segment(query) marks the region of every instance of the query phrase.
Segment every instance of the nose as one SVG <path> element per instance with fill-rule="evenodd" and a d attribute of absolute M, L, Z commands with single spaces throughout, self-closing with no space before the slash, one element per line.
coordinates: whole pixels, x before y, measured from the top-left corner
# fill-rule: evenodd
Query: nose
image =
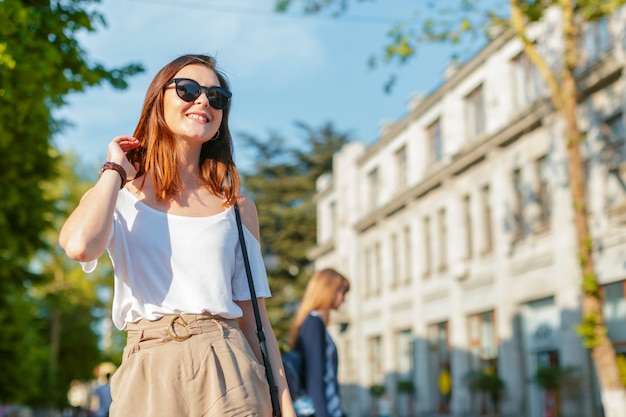
<path fill-rule="evenodd" d="M 204 104 L 208 106 L 209 104 L 208 94 L 209 92 L 208 88 L 204 87 L 202 87 L 200 88 L 201 94 L 196 98 L 195 102 L 198 103 L 202 103 L 200 102 L 204 101 Z"/>

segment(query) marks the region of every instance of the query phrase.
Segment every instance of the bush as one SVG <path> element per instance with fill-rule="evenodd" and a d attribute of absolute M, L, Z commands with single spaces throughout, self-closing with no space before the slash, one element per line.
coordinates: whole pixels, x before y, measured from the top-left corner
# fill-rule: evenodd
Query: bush
<path fill-rule="evenodd" d="M 559 389 L 563 381 L 574 372 L 574 368 L 570 367 L 563 368 L 558 366 L 545 366 L 537 369 L 534 376 L 533 381 L 541 388 L 548 391 L 554 391 Z"/>
<path fill-rule="evenodd" d="M 380 397 L 385 393 L 386 389 L 384 385 L 377 384 L 370 386 L 370 394 L 374 397 Z"/>
<path fill-rule="evenodd" d="M 503 388 L 504 384 L 502 380 L 495 373 L 491 373 L 483 371 L 471 371 L 466 374 L 465 378 L 470 388 L 480 392 L 489 393 L 494 394 L 499 392 Z"/>
<path fill-rule="evenodd" d="M 414 393 L 415 388 L 412 380 L 398 380 L 397 383 L 397 391 L 400 393 L 410 393 L 410 394 Z"/>

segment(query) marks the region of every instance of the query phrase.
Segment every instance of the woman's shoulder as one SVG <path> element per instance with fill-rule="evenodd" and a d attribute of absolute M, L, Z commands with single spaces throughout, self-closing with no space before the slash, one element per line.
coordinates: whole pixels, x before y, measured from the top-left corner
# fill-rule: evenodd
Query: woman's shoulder
<path fill-rule="evenodd" d="M 255 204 L 252 198 L 243 194 L 238 197 L 237 203 L 240 209 L 242 216 L 251 215 L 257 216 L 257 209 Z"/>
<path fill-rule="evenodd" d="M 310 312 L 305 318 L 302 323 L 302 327 L 319 327 L 317 326 L 325 327 L 322 318 L 318 315 L 313 312 Z"/>
<path fill-rule="evenodd" d="M 260 242 L 260 231 L 258 215 L 255 203 L 249 196 L 241 195 L 238 199 L 238 205 L 241 216 L 242 222 L 246 227 L 255 237 Z"/>

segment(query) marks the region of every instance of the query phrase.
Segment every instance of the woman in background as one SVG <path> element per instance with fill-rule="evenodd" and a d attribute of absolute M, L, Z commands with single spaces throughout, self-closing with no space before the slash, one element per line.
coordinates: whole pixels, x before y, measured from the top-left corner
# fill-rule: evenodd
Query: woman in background
<path fill-rule="evenodd" d="M 338 358 L 336 346 L 326 328 L 330 318 L 331 311 L 336 310 L 340 307 L 350 286 L 348 279 L 334 269 L 327 268 L 316 272 L 312 276 L 306 288 L 292 327 L 289 341 L 292 348 L 302 353 L 303 363 L 303 381 L 305 390 L 312 400 L 315 408 L 315 417 L 344 417 L 346 413 L 342 411 L 337 377 L 338 365 Z"/>

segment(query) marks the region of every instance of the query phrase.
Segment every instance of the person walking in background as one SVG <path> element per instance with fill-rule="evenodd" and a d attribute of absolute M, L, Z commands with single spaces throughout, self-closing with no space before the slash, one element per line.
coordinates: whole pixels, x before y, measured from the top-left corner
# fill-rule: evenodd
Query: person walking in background
<path fill-rule="evenodd" d="M 382 395 L 378 400 L 378 413 L 379 417 L 392 417 L 392 401 L 389 393 L 385 390 Z"/>
<path fill-rule="evenodd" d="M 294 417 L 294 413 L 275 337 L 268 319 L 263 298 L 271 295 L 261 253 L 258 218 L 254 202 L 240 194 L 240 178 L 233 160 L 229 116 L 232 95 L 226 78 L 216 67 L 215 58 L 204 55 L 182 55 L 158 71 L 148 88 L 139 120 L 133 136 L 116 136 L 108 144 L 108 160 L 102 167 L 98 181 L 83 197 L 62 228 L 58 241 L 70 258 L 81 262 L 86 272 L 91 272 L 106 248 L 114 266 L 114 292 L 112 316 L 115 326 L 128 332 L 121 365 L 111 379 L 111 416 L 153 417 L 158 416 L 215 417 L 272 415 L 272 406 L 256 330 L 255 319 L 237 228 L 234 206 L 240 207 L 255 288 L 283 416 Z"/>
<path fill-rule="evenodd" d="M 338 358 L 336 346 L 326 328 L 330 318 L 331 311 L 339 308 L 344 301 L 345 293 L 349 290 L 350 286 L 348 279 L 334 269 L 328 268 L 315 272 L 309 280 L 295 318 L 289 337 L 291 348 L 301 352 L 303 360 L 303 380 L 306 391 L 311 398 L 315 409 L 315 417 L 344 417 L 345 413 L 341 410 L 341 401 L 337 377 L 338 367 Z"/>
<path fill-rule="evenodd" d="M 109 417 L 109 410 L 111 403 L 110 380 L 111 374 L 107 372 L 103 380 L 93 391 L 93 396 L 97 402 L 94 413 L 94 417 Z"/>

